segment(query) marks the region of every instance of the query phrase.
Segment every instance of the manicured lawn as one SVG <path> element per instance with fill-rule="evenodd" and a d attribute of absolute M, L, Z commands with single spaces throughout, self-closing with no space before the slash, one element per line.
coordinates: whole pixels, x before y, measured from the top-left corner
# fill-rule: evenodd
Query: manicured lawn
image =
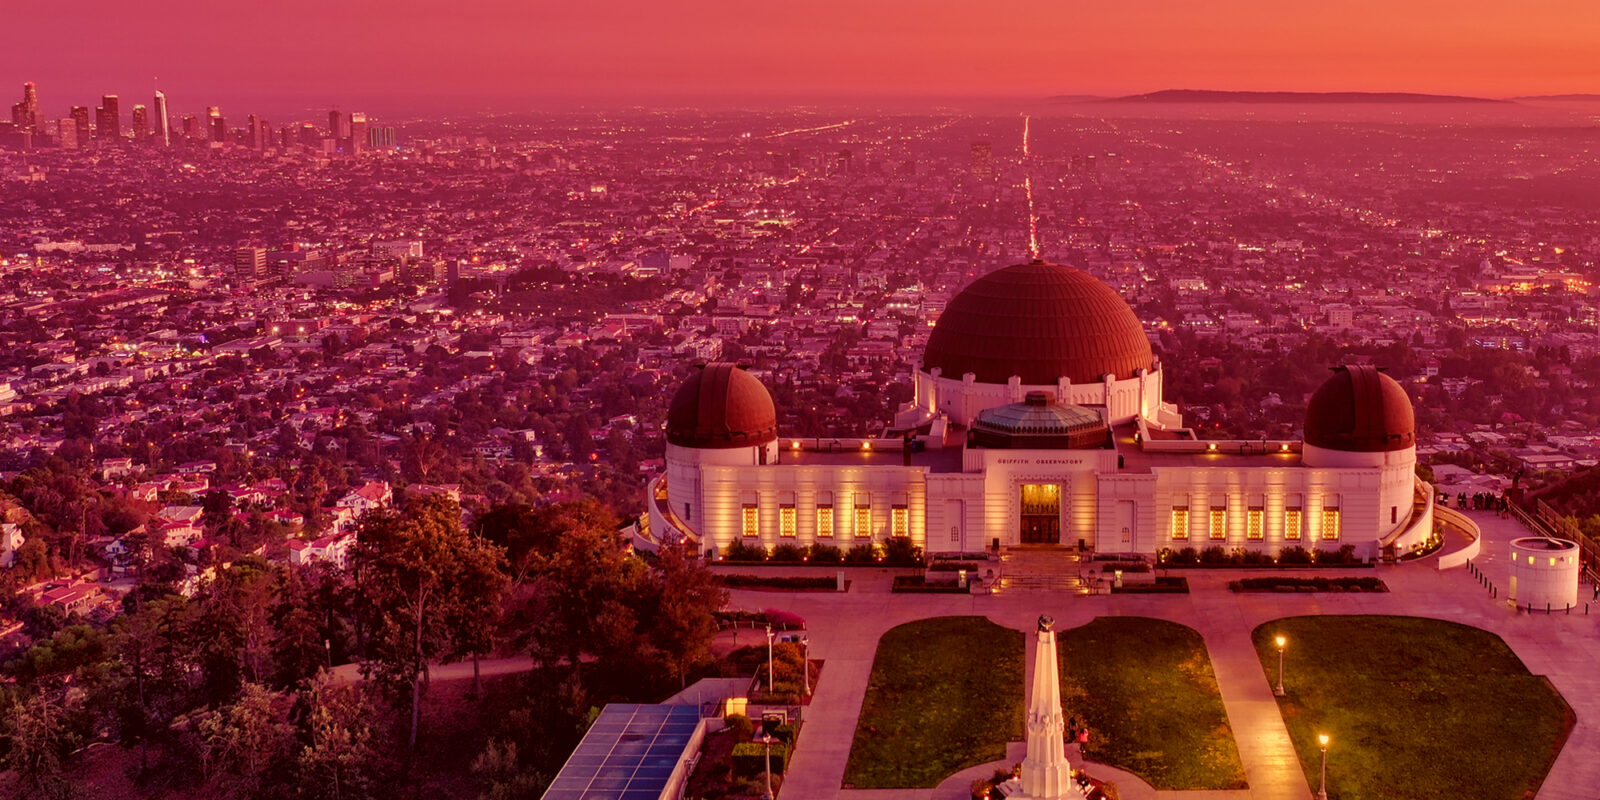
<path fill-rule="evenodd" d="M 1313 791 L 1317 790 L 1320 762 L 1317 734 L 1329 734 L 1328 791 L 1331 800 L 1470 798 L 1477 800 L 1515 800 L 1535 794 L 1572 727 L 1572 711 L 1548 682 L 1531 674 L 1500 637 L 1477 628 L 1439 620 L 1386 616 L 1319 616 L 1291 618 L 1265 623 L 1252 636 L 1269 680 L 1277 680 L 1277 652 L 1272 638 L 1286 636 L 1286 696 L 1278 702 Z"/>
<path fill-rule="evenodd" d="M 981 617 L 944 617 L 911 622 L 888 631 L 879 642 L 843 782 L 859 789 L 932 787 L 961 769 L 1004 758 L 1006 742 L 1023 738 L 1023 632 L 1000 627 Z"/>
<path fill-rule="evenodd" d="M 1069 720 L 1074 716 L 1091 730 L 1086 757 L 1136 774 L 1157 789 L 1170 790 L 1245 788 L 1245 777 L 1203 638 L 1193 629 L 1172 622 L 1138 617 L 1101 617 L 1082 627 L 1058 632 L 1057 643 L 1061 667 L 1063 706 Z"/>

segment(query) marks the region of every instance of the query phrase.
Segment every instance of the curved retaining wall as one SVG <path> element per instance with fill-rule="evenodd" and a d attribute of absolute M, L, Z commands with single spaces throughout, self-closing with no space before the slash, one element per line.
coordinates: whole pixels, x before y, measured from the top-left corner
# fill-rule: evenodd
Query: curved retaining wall
<path fill-rule="evenodd" d="M 1437 568 L 1441 570 L 1463 566 L 1470 560 L 1477 558 L 1481 549 L 1482 538 L 1480 529 L 1469 517 L 1457 510 L 1441 505 L 1435 505 L 1433 509 L 1434 518 L 1443 525 L 1453 528 L 1467 535 L 1471 540 L 1467 546 L 1459 550 L 1443 554 L 1439 557 Z"/>

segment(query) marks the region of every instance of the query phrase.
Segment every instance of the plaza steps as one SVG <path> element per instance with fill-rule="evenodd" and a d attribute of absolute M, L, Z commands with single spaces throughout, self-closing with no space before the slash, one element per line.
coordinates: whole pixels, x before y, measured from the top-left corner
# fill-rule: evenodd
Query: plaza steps
<path fill-rule="evenodd" d="M 1001 575 L 995 594 L 1019 592 L 1049 592 L 1085 595 L 1090 593 L 1089 587 L 1080 576 L 1083 561 L 1076 550 L 1062 547 L 1044 546 L 1024 546 L 1005 549 L 1001 555 Z"/>

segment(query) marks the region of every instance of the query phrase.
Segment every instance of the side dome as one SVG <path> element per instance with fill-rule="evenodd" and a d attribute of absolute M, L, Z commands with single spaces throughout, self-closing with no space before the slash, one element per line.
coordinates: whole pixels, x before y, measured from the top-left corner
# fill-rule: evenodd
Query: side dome
<path fill-rule="evenodd" d="M 731 448 L 755 446 L 774 441 L 777 437 L 776 410 L 770 395 L 762 382 L 734 363 L 712 363 L 699 368 L 684 382 L 672 399 L 667 416 L 666 436 L 669 443 L 690 448 Z"/>
<path fill-rule="evenodd" d="M 1400 384 L 1373 365 L 1334 367 L 1332 376 L 1312 395 L 1308 405 L 1305 432 L 1305 444 L 1332 450 L 1350 452 L 1388 452 L 1406 449 L 1416 444 L 1414 411 L 1409 396 Z"/>
<path fill-rule="evenodd" d="M 923 370 L 941 369 L 943 377 L 958 380 L 972 372 L 979 383 L 1004 384 L 1015 374 L 1026 385 L 1053 385 L 1063 376 L 1075 383 L 1096 383 L 1109 373 L 1117 379 L 1130 378 L 1153 364 L 1153 352 L 1141 323 L 1127 303 L 1105 283 L 1080 270 L 1039 261 L 1004 268 L 974 281 L 950 300 L 930 335 L 923 358 Z"/>

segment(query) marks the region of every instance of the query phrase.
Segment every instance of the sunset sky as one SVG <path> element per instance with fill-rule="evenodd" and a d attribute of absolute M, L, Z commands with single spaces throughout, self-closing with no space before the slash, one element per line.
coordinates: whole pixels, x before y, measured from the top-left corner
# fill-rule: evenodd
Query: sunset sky
<path fill-rule="evenodd" d="M 248 3 L 191 0 L 78 0 L 18 3 L 6 11 L 8 47 L 0 48 L 0 88 L 33 79 L 52 114 L 106 92 L 143 97 L 158 77 L 178 108 L 201 96 L 220 103 L 264 101 L 438 103 L 447 98 L 503 103 L 544 98 L 637 102 L 768 97 L 778 101 L 850 97 L 1028 97 L 1053 94 L 1126 94 L 1169 88 L 1414 91 L 1487 95 L 1600 92 L 1600 3 L 1593 0 L 1118 0 L 580 0 L 547 0 L 283 0 Z"/>

